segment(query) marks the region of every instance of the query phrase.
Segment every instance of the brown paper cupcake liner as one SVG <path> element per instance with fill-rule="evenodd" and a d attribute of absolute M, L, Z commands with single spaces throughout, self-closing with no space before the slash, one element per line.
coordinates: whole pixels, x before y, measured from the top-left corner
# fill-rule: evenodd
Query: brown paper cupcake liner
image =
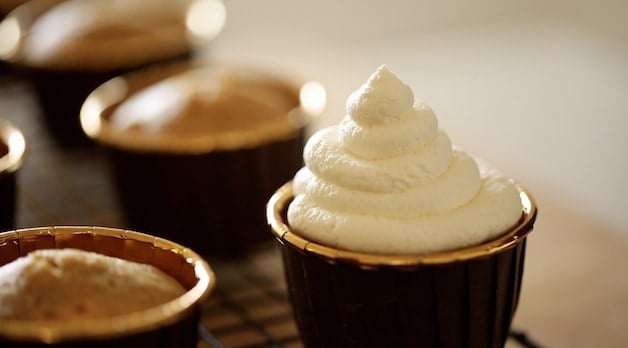
<path fill-rule="evenodd" d="M 291 186 L 285 185 L 269 202 L 268 217 L 281 249 L 289 293 L 300 334 L 306 347 L 368 347 L 375 346 L 398 347 L 503 347 L 508 336 L 510 325 L 518 303 L 524 266 L 526 235 L 531 231 L 536 215 L 536 207 L 528 194 L 521 189 L 522 201 L 525 207 L 522 219 L 515 228 L 496 240 L 474 247 L 436 254 L 402 256 L 367 254 L 337 250 L 306 241 L 291 232 L 285 223 L 285 210 L 292 197 Z"/>
<path fill-rule="evenodd" d="M 232 257 L 245 253 L 262 243 L 272 241 L 272 236 L 268 233 L 264 212 L 267 199 L 281 184 L 290 179 L 301 165 L 301 157 L 304 135 L 303 130 L 292 138 L 248 149 L 214 152 L 196 155 L 179 155 L 139 152 L 109 148 L 107 152 L 110 156 L 118 197 L 126 220 L 131 228 L 148 232 L 189 245 L 194 245 L 196 250 L 205 255 Z"/>
<path fill-rule="evenodd" d="M 104 319 L 83 320 L 79 322 L 66 321 L 36 322 L 9 320 L 4 320 L 0 326 L 0 347 L 7 347 L 126 347 L 186 347 L 190 348 L 198 346 L 198 326 L 202 302 L 209 295 L 215 284 L 215 278 L 211 269 L 199 255 L 187 248 L 164 239 L 132 231 L 100 227 L 76 226 L 57 226 L 25 229 L 0 233 L 0 265 L 6 264 L 33 250 L 51 248 L 75 248 L 96 252 L 137 262 L 147 263 L 157 267 L 179 281 L 188 291 L 180 297 L 163 305 L 142 311 Z"/>
<path fill-rule="evenodd" d="M 16 201 L 17 196 L 16 189 L 16 175 L 15 171 L 10 173 L 4 173 L 0 174 L 0 231 L 3 231 L 11 229 L 15 227 Z"/>

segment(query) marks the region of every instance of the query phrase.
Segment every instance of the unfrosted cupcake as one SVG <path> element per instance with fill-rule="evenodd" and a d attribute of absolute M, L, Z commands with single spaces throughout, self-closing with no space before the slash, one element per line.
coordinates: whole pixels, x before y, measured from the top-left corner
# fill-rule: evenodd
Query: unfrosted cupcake
<path fill-rule="evenodd" d="M 117 75 L 153 64 L 168 61 L 192 58 L 199 47 L 204 47 L 221 29 L 225 19 L 224 5 L 218 0 L 173 0 L 161 1 L 139 0 L 111 1 L 107 0 L 32 0 L 11 12 L 0 25 L 0 57 L 31 81 L 42 108 L 44 119 L 55 137 L 62 145 L 82 145 L 88 143 L 80 128 L 78 118 L 81 105 L 89 93 L 100 84 Z"/>
<path fill-rule="evenodd" d="M 15 219 L 17 203 L 17 174 L 23 163 L 25 157 L 26 145 L 25 139 L 21 131 L 9 121 L 0 119 L 0 231 L 13 228 Z"/>
<path fill-rule="evenodd" d="M 174 64 L 136 72 L 107 82 L 92 93 L 83 106 L 81 120 L 85 132 L 108 151 L 122 210 L 130 226 L 191 245 L 206 255 L 232 256 L 246 252 L 253 247 L 273 239 L 267 232 L 264 209 L 268 197 L 282 184 L 291 178 L 302 165 L 301 155 L 307 125 L 322 107 L 310 108 L 312 100 L 304 103 L 300 93 L 305 84 L 252 69 L 214 64 L 208 66 L 200 65 Z"/>
<path fill-rule="evenodd" d="M 137 232 L 102 227 L 58 226 L 25 229 L 0 233 L 0 343 L 1 347 L 133 347 L 196 348 L 198 341 L 198 327 L 202 303 L 212 290 L 216 281 L 210 267 L 198 254 L 176 243 Z"/>
<path fill-rule="evenodd" d="M 338 125 L 320 130 L 309 139 L 304 151 L 305 167 L 270 199 L 267 212 L 269 221 L 282 250 L 288 287 L 300 333 L 307 347 L 355 347 L 372 346 L 413 347 L 503 347 L 518 300 L 521 285 L 526 235 L 531 231 L 536 215 L 536 208 L 531 197 L 521 186 L 452 145 L 446 133 L 439 129 L 435 115 L 426 103 L 415 101 L 412 90 L 383 65 L 347 101 L 347 115 Z"/>

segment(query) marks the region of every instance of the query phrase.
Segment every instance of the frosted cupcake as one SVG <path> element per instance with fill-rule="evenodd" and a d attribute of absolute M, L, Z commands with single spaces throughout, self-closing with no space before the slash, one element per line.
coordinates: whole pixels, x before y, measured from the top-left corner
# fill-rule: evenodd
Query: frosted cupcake
<path fill-rule="evenodd" d="M 89 93 L 100 84 L 117 75 L 156 63 L 191 58 L 199 48 L 205 46 L 221 29 L 225 18 L 224 7 L 219 0 L 177 0 L 159 1 L 135 0 L 119 1 L 97 0 L 33 0 L 17 8 L 5 18 L 0 26 L 0 58 L 25 76 L 31 81 L 42 108 L 44 119 L 55 137 L 62 145 L 82 145 L 89 143 L 80 129 L 78 118 L 81 105 Z"/>
<path fill-rule="evenodd" d="M 413 90 L 383 65 L 347 101 L 347 115 L 339 125 L 320 130 L 309 139 L 304 151 L 305 167 L 298 172 L 292 182 L 282 187 L 270 200 L 267 213 L 273 231 L 281 246 L 290 295 L 300 333 L 307 347 L 415 346 L 428 347 L 503 347 L 518 300 L 521 284 L 526 235 L 531 231 L 536 215 L 536 208 L 529 194 L 512 180 L 453 146 L 447 134 L 438 128 L 437 120 L 429 105 L 414 100 Z"/>

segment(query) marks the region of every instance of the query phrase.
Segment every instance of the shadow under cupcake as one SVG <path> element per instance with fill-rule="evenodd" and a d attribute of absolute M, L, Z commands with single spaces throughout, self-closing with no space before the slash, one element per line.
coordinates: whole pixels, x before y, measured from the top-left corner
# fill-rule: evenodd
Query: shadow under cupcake
<path fill-rule="evenodd" d="M 149 1 L 145 0 L 112 1 L 102 0 L 83 1 L 79 0 L 32 0 L 10 12 L 0 25 L 0 58 L 7 63 L 8 68 L 23 76 L 31 83 L 40 105 L 44 122 L 57 142 L 65 146 L 85 146 L 91 143 L 81 130 L 79 119 L 80 107 L 89 93 L 100 84 L 115 76 L 157 63 L 193 58 L 201 47 L 205 47 L 221 30 L 225 20 L 224 6 L 220 0 Z"/>
<path fill-rule="evenodd" d="M 303 90 L 313 86 L 247 68 L 212 65 L 171 64 L 132 73 L 109 81 L 94 91 L 85 102 L 81 114 L 82 127 L 88 135 L 107 150 L 123 214 L 132 228 L 160 235 L 195 247 L 203 255 L 234 257 L 271 240 L 267 232 L 264 211 L 265 203 L 274 190 L 291 177 L 302 164 L 301 155 L 307 125 L 324 107 L 324 91 L 320 87 L 314 95 L 304 96 Z"/>

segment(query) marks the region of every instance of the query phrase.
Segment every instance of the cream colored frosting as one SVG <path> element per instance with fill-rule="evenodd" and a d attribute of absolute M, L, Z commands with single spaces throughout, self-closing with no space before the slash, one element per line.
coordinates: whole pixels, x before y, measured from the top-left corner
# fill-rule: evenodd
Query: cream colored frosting
<path fill-rule="evenodd" d="M 413 90 L 383 65 L 356 91 L 347 100 L 346 115 L 339 125 L 320 130 L 310 138 L 304 150 L 305 167 L 296 174 L 294 180 L 295 197 L 288 209 L 288 223 L 300 235 L 326 245 L 354 251 L 402 254 L 438 252 L 474 245 L 498 236 L 516 223 L 522 215 L 522 207 L 518 192 L 512 181 L 453 146 L 447 134 L 439 129 L 436 116 L 427 104 L 415 100 Z"/>
<path fill-rule="evenodd" d="M 185 19 L 191 0 L 170 1 L 122 0 L 68 0 L 57 4 L 37 18 L 28 31 L 22 50 L 22 59 L 30 65 L 62 68 L 66 67 L 95 69 L 109 67 L 124 67 L 133 66 L 164 57 L 168 57 L 185 52 L 190 45 L 188 40 Z"/>

